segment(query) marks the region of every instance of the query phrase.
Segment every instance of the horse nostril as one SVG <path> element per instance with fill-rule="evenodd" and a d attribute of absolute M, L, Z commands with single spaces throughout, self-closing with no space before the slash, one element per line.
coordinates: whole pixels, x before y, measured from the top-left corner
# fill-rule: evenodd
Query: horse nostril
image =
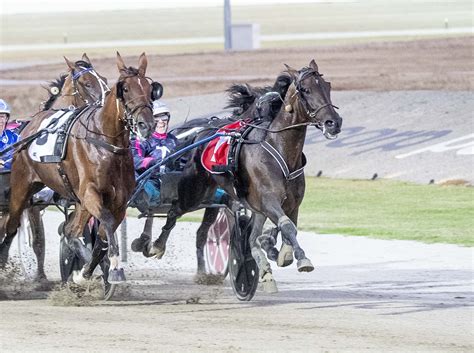
<path fill-rule="evenodd" d="M 335 122 L 331 120 L 327 120 L 325 123 L 326 127 L 331 128 L 333 128 L 335 126 Z"/>

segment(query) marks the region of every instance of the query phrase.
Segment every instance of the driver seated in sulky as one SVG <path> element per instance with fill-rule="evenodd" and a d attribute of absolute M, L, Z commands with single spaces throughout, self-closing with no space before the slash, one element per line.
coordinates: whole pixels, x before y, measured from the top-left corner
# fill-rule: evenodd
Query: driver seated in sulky
<path fill-rule="evenodd" d="M 147 139 L 143 141 L 136 138 L 132 139 L 131 144 L 134 161 L 135 172 L 137 177 L 153 166 L 159 163 L 174 151 L 178 142 L 177 138 L 172 134 L 168 132 L 170 117 L 170 111 L 167 105 L 156 99 L 153 103 L 153 114 L 154 118 L 157 123 L 154 133 Z M 160 182 L 158 172 L 144 184 L 144 189 L 140 192 L 135 201 L 136 207 L 142 212 L 160 203 Z M 164 172 L 164 166 L 159 171 Z"/>
<path fill-rule="evenodd" d="M 19 136 L 12 131 L 7 129 L 7 125 L 11 114 L 11 110 L 8 104 L 2 99 L 0 99 L 0 151 L 2 151 L 19 140 Z M 1 156 L 0 157 L 0 171 L 11 170 L 11 166 L 13 154 L 13 150 L 10 151 Z"/>

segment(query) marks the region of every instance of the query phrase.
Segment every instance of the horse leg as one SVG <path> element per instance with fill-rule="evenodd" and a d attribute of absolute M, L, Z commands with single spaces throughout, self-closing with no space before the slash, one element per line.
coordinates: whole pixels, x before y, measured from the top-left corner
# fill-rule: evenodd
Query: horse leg
<path fill-rule="evenodd" d="M 0 267 L 4 267 L 7 263 L 9 250 L 16 233 L 19 226 L 22 213 L 32 195 L 43 187 L 37 183 L 33 184 L 27 172 L 28 168 L 27 167 L 21 168 L 14 168 L 18 166 L 14 164 L 13 168 L 14 172 L 15 180 L 22 180 L 22 183 L 13 184 L 12 182 L 9 209 L 9 213 L 6 225 L 6 233 L 2 243 L 0 243 Z M 19 163 L 22 160 L 18 160 Z"/>
<path fill-rule="evenodd" d="M 33 250 L 37 259 L 37 268 L 36 281 L 46 281 L 47 279 L 46 275 L 44 271 L 45 251 L 45 240 L 44 227 L 41 216 L 41 208 L 38 206 L 28 209 L 28 215 L 29 219 L 32 226 L 33 242 L 32 241 Z"/>
<path fill-rule="evenodd" d="M 249 242 L 252 256 L 255 260 L 259 269 L 260 277 L 260 281 L 262 284 L 264 291 L 268 293 L 274 293 L 278 292 L 277 286 L 272 274 L 272 270 L 270 265 L 266 258 L 265 254 L 262 250 L 261 243 L 257 240 L 261 234 L 266 218 L 263 214 L 254 213 L 252 217 L 252 229 L 251 233 L 249 237 Z"/>
<path fill-rule="evenodd" d="M 311 262 L 306 256 L 304 250 L 300 246 L 297 240 L 297 231 L 296 222 L 297 216 L 291 217 L 294 219 L 294 223 L 287 215 L 283 215 L 278 218 L 278 226 L 281 231 L 283 243 L 281 253 L 284 252 L 283 246 L 286 244 L 288 249 L 293 248 L 295 257 L 297 260 L 297 268 L 299 272 L 310 272 L 314 270 L 314 267 Z"/>
<path fill-rule="evenodd" d="M 131 246 L 132 251 L 137 252 L 144 252 L 150 244 L 152 237 L 153 216 L 147 216 L 145 224 L 144 229 L 141 235 L 137 238 L 132 241 Z"/>
<path fill-rule="evenodd" d="M 208 234 L 209 229 L 216 219 L 219 212 L 219 208 L 206 208 L 201 225 L 197 231 L 196 238 L 196 244 L 197 266 L 197 271 L 198 275 L 205 273 L 204 248 L 205 244 L 207 240 Z"/>
<path fill-rule="evenodd" d="M 177 220 L 181 215 L 176 209 L 174 205 L 170 211 L 169 211 L 167 216 L 167 220 L 165 224 L 162 228 L 162 231 L 158 239 L 157 239 L 152 243 L 150 242 L 149 246 L 143 252 L 144 256 L 149 257 L 155 257 L 158 259 L 162 258 L 166 250 L 166 244 L 170 234 L 172 230 L 175 226 Z"/>
<path fill-rule="evenodd" d="M 274 227 L 266 231 L 261 235 L 258 237 L 258 241 L 263 250 L 267 253 L 268 260 L 269 259 L 273 261 L 277 261 L 279 256 L 279 252 L 275 247 L 277 239 L 278 232 L 278 228 Z"/>
<path fill-rule="evenodd" d="M 85 263 L 91 262 L 91 253 L 90 249 L 86 247 L 84 239 L 84 228 L 91 216 L 91 215 L 81 204 L 76 204 L 72 219 L 67 222 L 63 229 L 64 233 L 67 238 L 69 246 L 73 249 L 77 256 Z"/>
<path fill-rule="evenodd" d="M 125 281 L 125 277 L 123 269 L 119 267 L 120 263 L 119 258 L 119 246 L 116 238 L 114 232 L 125 216 L 126 208 L 121 206 L 114 214 L 104 205 L 102 196 L 98 191 L 96 187 L 93 183 L 88 183 L 82 198 L 84 204 L 83 207 L 93 216 L 100 221 L 99 234 L 103 241 L 108 244 L 108 256 L 110 260 L 109 276 L 108 279 L 109 283 L 121 283 Z M 83 277 L 87 279 L 92 276 L 93 271 L 101 259 L 101 255 L 99 251 L 95 251 L 91 255 L 90 261 L 88 261 L 81 271 Z"/>

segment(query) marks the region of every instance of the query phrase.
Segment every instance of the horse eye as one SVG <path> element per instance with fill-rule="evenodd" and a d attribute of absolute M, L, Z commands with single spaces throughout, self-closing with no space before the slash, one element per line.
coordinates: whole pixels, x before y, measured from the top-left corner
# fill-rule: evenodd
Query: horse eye
<path fill-rule="evenodd" d="M 305 88 L 302 87 L 300 90 L 302 93 L 309 93 L 309 89 Z"/>
<path fill-rule="evenodd" d="M 91 88 L 92 86 L 93 85 L 89 82 L 88 82 L 84 85 L 88 88 Z"/>

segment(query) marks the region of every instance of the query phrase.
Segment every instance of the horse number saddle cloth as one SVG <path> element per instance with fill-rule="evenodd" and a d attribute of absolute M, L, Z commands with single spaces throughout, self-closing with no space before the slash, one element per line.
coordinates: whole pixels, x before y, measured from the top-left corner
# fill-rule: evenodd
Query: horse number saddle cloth
<path fill-rule="evenodd" d="M 69 110 L 59 110 L 51 116 L 45 119 L 40 125 L 38 131 L 44 129 L 44 132 L 37 137 L 30 145 L 28 148 L 29 157 L 34 161 L 48 163 L 57 163 L 64 159 L 67 145 L 67 135 L 75 120 L 81 114 L 75 114 L 77 111 Z"/>
<path fill-rule="evenodd" d="M 234 138 L 230 136 L 221 136 L 210 141 L 205 148 L 201 156 L 201 162 L 204 168 L 209 172 L 213 174 L 222 174 L 233 169 L 234 165 L 234 157 L 232 152 L 231 154 L 231 149 Z M 239 120 L 223 127 L 218 130 L 218 132 L 240 132 L 247 127 L 244 121 Z"/>

